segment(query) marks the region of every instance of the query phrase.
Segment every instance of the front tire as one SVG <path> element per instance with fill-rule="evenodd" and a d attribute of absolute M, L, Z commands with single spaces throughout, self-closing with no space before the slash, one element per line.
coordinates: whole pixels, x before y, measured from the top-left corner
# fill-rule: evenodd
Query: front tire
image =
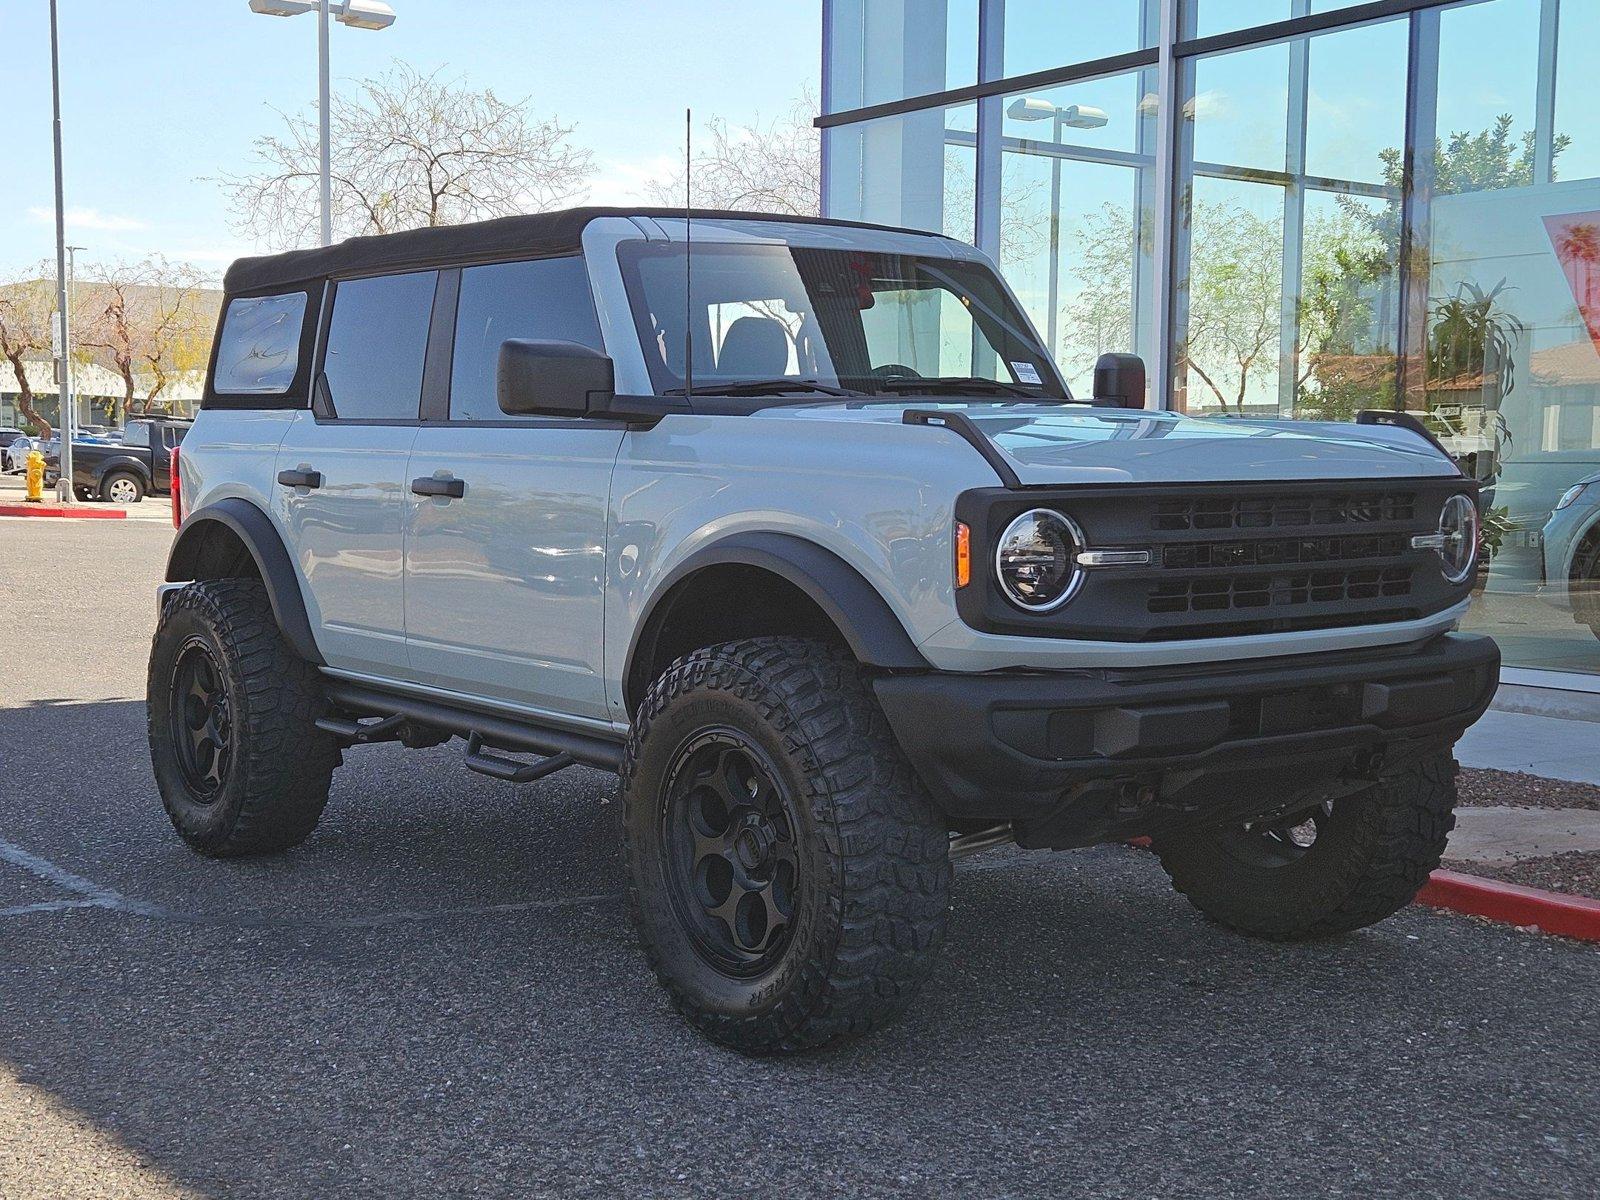
<path fill-rule="evenodd" d="M 1377 923 L 1411 902 L 1440 861 L 1454 819 L 1456 763 L 1448 752 L 1428 755 L 1364 791 L 1273 821 L 1189 831 L 1156 839 L 1153 847 L 1176 889 L 1207 916 L 1240 932 L 1283 941 L 1333 936 Z"/>
<path fill-rule="evenodd" d="M 177 832 L 194 850 L 210 856 L 231 857 L 282 851 L 302 842 L 312 832 L 323 810 L 340 753 L 333 737 L 315 727 L 325 703 L 317 671 L 292 651 L 275 622 L 264 585 L 253 579 L 220 579 L 189 584 L 167 601 L 153 641 L 147 684 L 147 726 L 154 774 L 165 808 Z"/>
<path fill-rule="evenodd" d="M 1580 548 L 1575 557 L 1569 580 L 1569 596 L 1574 620 L 1580 624 L 1587 626 L 1596 637 L 1600 637 L 1600 537 L 1590 537 Z"/>
<path fill-rule="evenodd" d="M 711 1039 L 746 1053 L 798 1051 L 872 1030 L 904 1010 L 932 968 L 946 923 L 950 874 L 947 830 L 894 740 L 856 661 L 842 648 L 800 639 L 760 638 L 701 649 L 676 661 L 652 684 L 634 723 L 621 771 L 623 838 L 632 915 L 651 966 L 679 1011 Z"/>

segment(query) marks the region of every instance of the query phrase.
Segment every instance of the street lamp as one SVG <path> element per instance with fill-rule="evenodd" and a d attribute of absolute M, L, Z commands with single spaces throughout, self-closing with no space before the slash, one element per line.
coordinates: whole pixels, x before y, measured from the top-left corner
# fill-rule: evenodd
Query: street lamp
<path fill-rule="evenodd" d="M 1058 147 L 1062 147 L 1064 128 L 1093 129 L 1106 126 L 1110 118 L 1102 109 L 1086 105 L 1060 106 L 1041 98 L 1017 97 L 1007 108 L 1007 114 L 1014 120 L 1026 122 L 1049 120 L 1053 122 L 1053 142 Z M 1057 350 L 1061 182 L 1061 156 L 1059 152 L 1052 156 L 1051 181 L 1050 253 L 1048 293 L 1047 337 L 1051 356 L 1056 358 Z"/>
<path fill-rule="evenodd" d="M 59 341 L 57 376 L 57 398 L 61 416 L 58 498 L 63 504 L 75 501 L 72 443 L 73 423 L 71 409 L 66 398 L 71 391 L 71 366 L 67 324 L 68 303 L 67 263 L 60 79 L 59 35 L 56 0 L 50 0 L 49 13 L 53 118 L 54 179 L 57 264 L 57 315 L 53 341 Z"/>
<path fill-rule="evenodd" d="M 348 27 L 376 31 L 389 27 L 396 20 L 394 10 L 381 0 L 248 0 L 251 11 L 262 15 L 290 17 L 316 11 L 319 16 L 319 118 L 321 245 L 329 245 L 332 239 L 331 191 L 329 17 Z"/>
<path fill-rule="evenodd" d="M 79 245 L 67 245 L 65 249 L 68 257 L 68 267 L 67 274 L 68 282 L 66 315 L 62 319 L 64 343 L 70 343 L 70 326 L 71 314 L 75 309 L 76 300 L 75 281 L 75 257 L 77 252 L 87 248 Z M 67 394 L 67 404 L 73 415 L 74 425 L 76 421 L 76 381 L 74 377 L 71 386 L 63 387 Z"/>

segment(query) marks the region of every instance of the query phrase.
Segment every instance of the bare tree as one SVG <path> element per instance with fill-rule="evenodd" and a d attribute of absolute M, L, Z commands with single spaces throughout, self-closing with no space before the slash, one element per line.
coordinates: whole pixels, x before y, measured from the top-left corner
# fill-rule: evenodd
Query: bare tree
<path fill-rule="evenodd" d="M 814 95 L 807 89 L 790 106 L 786 114 L 765 123 L 758 117 L 753 124 L 734 126 L 718 116 L 704 124 L 707 146 L 693 157 L 692 199 L 700 207 L 816 216 L 821 206 L 820 136 L 811 120 L 818 108 Z M 665 206 L 682 205 L 685 196 L 684 173 L 681 169 L 666 177 L 648 182 L 642 190 L 648 201 Z"/>
<path fill-rule="evenodd" d="M 341 237 L 443 225 L 560 207 L 583 200 L 594 168 L 592 153 L 569 142 L 574 126 L 554 118 L 534 119 L 525 112 L 526 101 L 506 102 L 489 89 L 480 90 L 402 64 L 381 75 L 361 81 L 354 97 L 335 96 L 330 115 L 334 230 Z M 221 178 L 238 231 L 280 249 L 314 242 L 319 222 L 319 153 L 316 115 L 312 111 L 281 115 L 285 130 L 254 140 L 258 172 Z"/>
<path fill-rule="evenodd" d="M 37 428 L 41 437 L 47 439 L 52 435 L 52 426 L 34 407 L 35 396 L 27 374 L 26 364 L 29 360 L 48 359 L 52 348 L 50 325 L 55 299 L 54 277 L 48 273 L 49 267 L 42 264 L 31 278 L 19 279 L 0 285 L 0 353 L 10 365 L 18 387 L 17 410 Z"/>
<path fill-rule="evenodd" d="M 88 269 L 85 273 L 98 280 L 79 283 L 74 323 L 78 331 L 75 344 L 90 360 L 110 370 L 122 380 L 123 396 L 107 414 L 115 421 L 119 407 L 124 414 L 149 413 L 174 377 L 204 367 L 210 334 L 216 318 L 216 297 L 203 291 L 204 274 L 188 264 L 173 264 L 158 255 L 134 264 L 122 264 Z M 142 403 L 136 402 L 142 381 L 145 393 Z"/>

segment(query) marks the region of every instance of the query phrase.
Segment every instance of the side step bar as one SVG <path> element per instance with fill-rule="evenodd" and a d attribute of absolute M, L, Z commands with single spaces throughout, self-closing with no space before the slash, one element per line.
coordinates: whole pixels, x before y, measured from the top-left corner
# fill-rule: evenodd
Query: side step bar
<path fill-rule="evenodd" d="M 549 755 L 534 763 L 525 763 L 485 752 L 480 734 L 473 731 L 468 737 L 465 764 L 472 771 L 506 782 L 519 784 L 531 782 L 573 765 L 575 761 L 571 754 L 564 752 Z"/>
<path fill-rule="evenodd" d="M 345 737 L 348 725 L 367 735 L 362 741 L 375 740 L 380 727 L 397 728 L 399 724 L 413 724 L 447 731 L 468 739 L 467 766 L 484 774 L 514 782 L 526 782 L 577 762 L 615 772 L 620 766 L 623 748 L 621 739 L 541 725 L 523 719 L 462 707 L 435 700 L 325 677 L 325 689 L 330 705 L 350 716 L 381 717 L 377 724 L 363 724 L 334 717 L 323 728 Z M 543 755 L 544 761 L 528 764 L 484 753 L 484 746 Z"/>

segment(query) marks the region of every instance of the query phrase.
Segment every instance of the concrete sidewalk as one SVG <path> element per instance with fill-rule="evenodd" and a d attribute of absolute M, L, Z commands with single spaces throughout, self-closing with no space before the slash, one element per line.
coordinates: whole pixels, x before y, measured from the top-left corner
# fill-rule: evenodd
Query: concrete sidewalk
<path fill-rule="evenodd" d="M 117 505 L 93 500 L 86 506 L 99 511 L 121 509 L 129 520 L 171 521 L 170 499 L 165 495 L 150 495 L 139 503 L 128 505 Z M 18 475 L 0 475 L 0 504 L 22 503 L 25 495 L 26 487 L 25 477 Z M 53 503 L 55 499 L 55 488 L 46 488 L 45 493 L 46 503 Z"/>
<path fill-rule="evenodd" d="M 1600 723 L 1491 708 L 1456 745 L 1456 756 L 1463 766 L 1521 772 L 1557 779 L 1600 785 Z"/>

